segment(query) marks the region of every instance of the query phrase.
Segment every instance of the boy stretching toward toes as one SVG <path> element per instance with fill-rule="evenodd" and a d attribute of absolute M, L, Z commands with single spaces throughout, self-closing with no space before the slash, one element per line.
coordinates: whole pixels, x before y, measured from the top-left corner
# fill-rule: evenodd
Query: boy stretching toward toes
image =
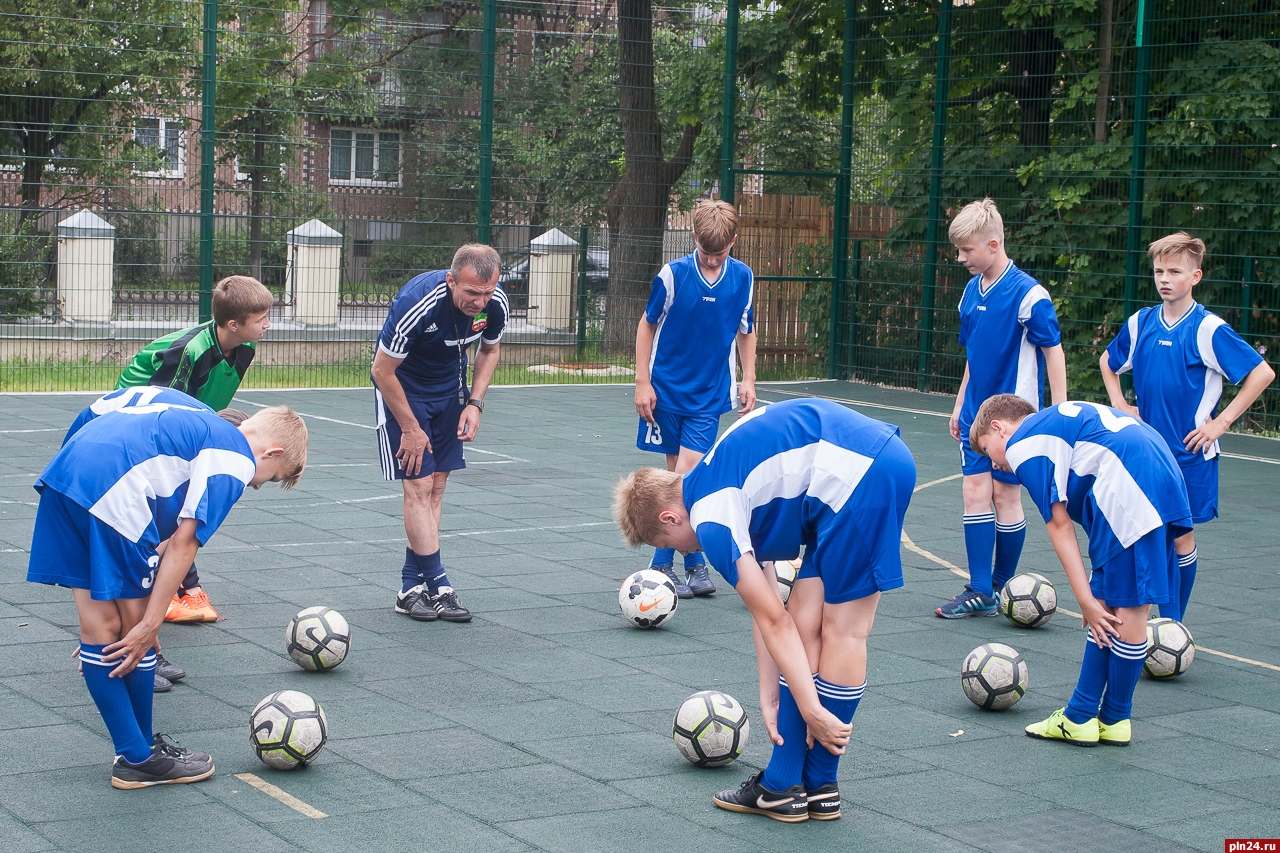
<path fill-rule="evenodd" d="M 212 758 L 153 738 L 152 709 L 157 638 L 170 599 L 203 545 L 221 524 L 247 485 L 256 489 L 270 481 L 291 489 L 306 466 L 307 430 L 300 417 L 285 407 L 265 409 L 236 427 L 207 409 L 159 403 L 119 408 L 88 421 L 70 437 L 34 485 L 40 495 L 30 555 L 28 581 L 72 587 L 82 634 L 80 656 L 85 683 L 111 736 L 116 753 L 111 780 L 113 787 L 128 789 L 203 780 L 214 773 Z"/>
<path fill-rule="evenodd" d="M 1177 593 L 1177 568 L 1173 542 L 1193 528 L 1183 477 L 1163 438 L 1153 428 L 1117 410 L 1094 403 L 1065 402 L 1036 413 L 1032 405 L 1016 395 L 997 395 L 983 403 L 971 429 L 972 449 L 990 458 L 995 469 L 1012 472 L 1026 489 L 1047 523 L 1049 536 L 1079 604 L 1088 633 L 1080 677 L 1069 704 L 1045 720 L 1026 727 L 1028 736 L 1085 746 L 1130 744 L 1132 701 L 1147 649 L 1146 626 L 1151 604 L 1167 605 Z M 1073 522 L 1081 523 L 1088 537 L 1092 574 L 1087 577 Z"/>
<path fill-rule="evenodd" d="M 734 790 L 722 791 L 713 798 L 719 808 L 791 822 L 840 818 L 837 767 L 850 736 L 851 721 L 866 686 L 866 646 L 881 592 L 903 586 L 900 543 L 903 520 L 915 484 L 916 466 L 896 427 L 869 418 L 826 400 L 794 400 L 758 408 L 732 425 L 697 465 L 685 475 L 644 467 L 621 481 L 615 491 L 614 515 L 628 544 L 689 551 L 703 550 L 709 563 L 735 588 L 751 614 L 759 667 L 761 708 L 774 749 L 767 768 Z M 761 562 L 795 558 L 804 545 L 803 561 L 786 609 L 782 606 L 773 572 L 761 570 Z"/>

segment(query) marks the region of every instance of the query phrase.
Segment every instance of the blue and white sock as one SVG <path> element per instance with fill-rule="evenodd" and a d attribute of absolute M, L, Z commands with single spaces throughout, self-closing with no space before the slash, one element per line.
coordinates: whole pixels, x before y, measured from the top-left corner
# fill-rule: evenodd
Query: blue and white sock
<path fill-rule="evenodd" d="M 1147 644 L 1146 639 L 1138 643 L 1124 643 L 1113 637 L 1107 686 L 1098 717 L 1103 724 L 1111 725 L 1131 717 L 1133 696 L 1140 678 L 1146 656 Z"/>
<path fill-rule="evenodd" d="M 439 549 L 432 554 L 424 555 L 417 555 L 418 562 L 427 591 L 434 598 L 438 593 L 441 586 L 452 586 L 442 565 Z"/>
<path fill-rule="evenodd" d="M 152 647 L 132 671 L 123 678 L 130 700 L 135 719 L 144 739 L 150 747 L 154 742 L 152 725 L 155 677 L 155 671 L 157 663 L 155 649 Z"/>
<path fill-rule="evenodd" d="M 808 749 L 806 741 L 807 727 L 784 677 L 780 676 L 778 719 L 777 723 L 778 731 L 785 743 L 781 746 L 774 744 L 771 756 L 760 783 L 770 791 L 782 792 L 802 782 L 802 775 Z"/>
<path fill-rule="evenodd" d="M 968 567 L 970 577 L 969 586 L 974 590 L 989 597 L 993 595 L 992 582 L 992 561 L 996 538 L 995 512 L 963 515 L 964 534 Z"/>
<path fill-rule="evenodd" d="M 650 564 L 650 568 L 660 568 L 660 567 L 674 564 L 675 550 L 671 548 L 656 549 Z"/>
<path fill-rule="evenodd" d="M 1072 723 L 1081 724 L 1097 716 L 1108 681 L 1111 653 L 1107 647 L 1099 647 L 1094 643 L 1090 632 L 1086 644 L 1078 683 L 1068 704 L 1065 709 L 1065 715 Z"/>
<path fill-rule="evenodd" d="M 816 675 L 814 680 L 822 706 L 844 723 L 851 723 L 867 684 L 866 678 L 858 687 L 843 686 L 828 681 Z M 812 791 L 823 785 L 836 782 L 840 756 L 833 754 L 819 742 L 815 741 L 813 746 L 808 749 L 803 768 L 803 783 L 807 791 Z"/>
<path fill-rule="evenodd" d="M 118 661 L 106 662 L 102 661 L 104 644 L 88 644 L 82 642 L 80 646 L 80 660 L 86 685 L 113 741 L 115 752 L 133 765 L 141 764 L 151 758 L 151 741 L 141 730 L 124 679 L 110 678 L 109 674 L 118 666 Z M 154 691 L 154 680 L 149 688 Z"/>
<path fill-rule="evenodd" d="M 690 571 L 698 566 L 705 565 L 705 557 L 702 551 L 690 552 L 684 556 L 684 567 L 686 571 Z"/>
<path fill-rule="evenodd" d="M 1180 580 L 1178 599 L 1179 603 L 1179 614 L 1176 618 L 1181 622 L 1186 612 L 1196 576 L 1198 564 L 1198 548 L 1194 548 L 1188 555 L 1177 555 Z"/>
<path fill-rule="evenodd" d="M 1016 573 L 1026 534 L 1026 518 L 1011 524 L 996 523 L 995 552 L 993 578 L 993 591 L 996 595 Z"/>
<path fill-rule="evenodd" d="M 410 548 L 406 548 L 405 562 L 402 568 L 402 593 L 406 592 L 422 583 L 421 572 L 418 565 L 417 555 Z"/>

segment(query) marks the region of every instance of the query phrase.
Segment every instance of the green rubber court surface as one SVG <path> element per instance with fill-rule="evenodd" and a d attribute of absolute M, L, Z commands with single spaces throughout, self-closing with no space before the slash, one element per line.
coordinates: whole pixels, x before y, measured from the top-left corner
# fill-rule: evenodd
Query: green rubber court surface
<path fill-rule="evenodd" d="M 312 435 L 308 468 L 297 490 L 248 492 L 198 559 L 203 581 L 226 622 L 162 628 L 164 653 L 190 676 L 155 702 L 156 728 L 214 756 L 218 775 L 200 784 L 121 792 L 109 787 L 110 741 L 75 667 L 76 621 L 69 591 L 23 582 L 37 496 L 29 486 L 56 450 L 66 426 L 94 395 L 4 395 L 0 405 L 0 851 L 574 851 L 1119 851 L 1222 850 L 1224 838 L 1280 836 L 1280 521 L 1280 444 L 1228 436 L 1222 470 L 1222 518 L 1197 530 L 1201 572 L 1186 620 L 1201 648 L 1189 673 L 1172 682 L 1141 681 L 1136 694 L 1132 747 L 1084 749 L 1028 739 L 1021 729 L 1066 704 L 1085 642 L 1077 621 L 1060 612 L 1042 630 L 1020 631 L 1002 619 L 940 621 L 932 609 L 960 590 L 964 563 L 957 450 L 945 431 L 950 399 L 841 383 L 762 386 L 765 402 L 811 393 L 865 403 L 854 408 L 898 425 L 919 466 L 918 488 L 906 521 L 905 588 L 884 595 L 870 642 L 869 682 L 840 771 L 844 819 L 793 825 L 717 810 L 710 796 L 738 784 L 767 761 L 748 614 L 723 580 L 715 597 L 683 602 L 667 625 L 649 633 L 629 627 L 617 612 L 617 586 L 651 555 L 625 549 L 608 513 L 612 485 L 623 472 L 661 458 L 634 450 L 636 423 L 630 386 L 493 388 L 468 469 L 451 476 L 445 498 L 441 555 L 474 622 L 420 624 L 391 612 L 405 546 L 398 487 L 380 480 L 369 391 L 245 391 L 240 408 L 287 402 L 305 415 Z M 248 711 L 266 694 L 286 687 L 311 693 L 328 713 L 330 741 L 314 766 L 291 774 L 258 763 L 247 742 Z M 700 770 L 682 760 L 669 737 L 674 710 L 687 695 L 708 687 L 730 692 L 751 711 L 752 737 L 743 757 L 725 770 Z M 1014 645 L 1029 662 L 1031 686 L 1022 702 L 1003 714 L 979 711 L 961 693 L 958 668 L 967 651 L 988 640 Z M 284 653 L 283 628 L 298 609 L 321 604 L 339 609 L 353 625 L 353 652 L 335 672 L 304 674 Z M 1077 608 L 1031 504 L 1023 567 L 1053 579 L 1063 608 Z M 277 790 L 267 794 L 236 774 L 251 774 Z"/>

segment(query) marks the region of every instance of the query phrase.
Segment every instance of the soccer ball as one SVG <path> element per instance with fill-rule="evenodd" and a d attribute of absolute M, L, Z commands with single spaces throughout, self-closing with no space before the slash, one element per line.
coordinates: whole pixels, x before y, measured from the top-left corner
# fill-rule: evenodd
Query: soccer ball
<path fill-rule="evenodd" d="M 673 614 L 679 604 L 674 584 L 666 575 L 656 569 L 644 569 L 628 577 L 621 586 L 618 597 L 620 609 L 626 618 L 640 628 L 653 628 L 659 626 Z"/>
<path fill-rule="evenodd" d="M 734 698 L 724 693 L 709 690 L 692 694 L 677 710 L 673 724 L 673 736 L 676 746 L 685 759 L 700 767 L 721 767 L 731 762 L 741 754 L 748 740 L 750 725 L 746 712 Z"/>
<path fill-rule="evenodd" d="M 1152 678 L 1168 678 L 1178 676 L 1187 671 L 1195 657 L 1195 647 L 1193 637 L 1183 624 L 1171 618 L 1156 618 L 1148 621 L 1147 627 L 1148 646 L 1143 670 Z"/>
<path fill-rule="evenodd" d="M 1027 690 L 1029 672 L 1026 662 L 1015 649 L 1000 643 L 989 643 L 978 647 L 966 656 L 962 665 L 962 687 L 966 696 L 976 705 L 985 710 L 1004 710 L 1017 703 Z"/>
<path fill-rule="evenodd" d="M 305 608 L 292 619 L 286 629 L 286 647 L 289 655 L 299 666 L 310 671 L 321 671 L 337 667 L 345 658 L 350 648 L 350 628 L 344 617 L 335 610 L 321 606 Z"/>
<path fill-rule="evenodd" d="M 999 611 L 1014 625 L 1024 628 L 1035 628 L 1047 623 L 1056 610 L 1057 602 L 1056 590 L 1046 577 L 1035 573 L 1025 573 L 1014 576 L 999 593 Z"/>
<path fill-rule="evenodd" d="M 315 759 L 327 741 L 327 723 L 323 710 L 313 698 L 299 691 L 283 690 L 269 695 L 259 702 L 252 713 L 249 726 L 251 744 L 259 759 L 270 767 L 281 770 L 289 770 L 304 766 Z"/>
<path fill-rule="evenodd" d="M 801 564 L 801 559 L 795 560 L 779 560 L 774 562 L 774 567 L 777 578 L 777 587 L 784 607 L 788 601 Z"/>

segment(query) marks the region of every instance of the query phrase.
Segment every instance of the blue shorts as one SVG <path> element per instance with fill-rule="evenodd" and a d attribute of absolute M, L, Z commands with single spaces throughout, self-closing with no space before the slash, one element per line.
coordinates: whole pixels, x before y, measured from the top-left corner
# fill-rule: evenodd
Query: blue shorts
<path fill-rule="evenodd" d="M 637 449 L 659 452 L 669 455 L 678 455 L 682 447 L 705 455 L 712 448 L 718 435 L 719 415 L 703 414 L 694 415 L 674 414 L 655 408 L 653 414 L 655 422 L 651 423 L 639 418 Z"/>
<path fill-rule="evenodd" d="M 905 515 L 916 483 L 916 467 L 913 455 L 896 434 L 886 442 L 844 506 L 836 514 L 826 510 L 813 520 L 812 542 L 807 543 L 798 578 L 820 577 L 824 585 L 824 602 L 839 604 L 903 586 L 901 539 Z"/>
<path fill-rule="evenodd" d="M 405 479 L 421 479 L 438 471 L 445 472 L 466 468 L 463 442 L 457 435 L 458 426 L 464 404 L 458 402 L 456 395 L 451 395 L 447 398 L 428 401 L 409 399 L 408 403 L 419 425 L 429 436 L 432 451 L 424 454 L 419 473 L 413 477 L 406 476 L 396 457 L 403 431 L 375 386 L 375 410 L 380 462 L 384 478 L 389 481 Z"/>
<path fill-rule="evenodd" d="M 27 577 L 28 581 L 89 590 L 93 600 L 105 601 L 144 598 L 150 595 L 160 558 L 154 550 L 130 541 L 65 495 L 46 487 L 41 492 L 34 529 Z"/>
<path fill-rule="evenodd" d="M 1193 523 L 1197 525 L 1213 520 L 1218 516 L 1218 456 L 1213 459 L 1181 468 L 1186 485 Z"/>
<path fill-rule="evenodd" d="M 1146 534 L 1136 542 L 1103 565 L 1093 567 L 1090 582 L 1090 589 L 1094 596 L 1110 607 L 1135 607 L 1147 604 L 1166 605 L 1172 602 L 1178 588 L 1179 571 L 1173 542 L 1185 528 L 1166 524 Z"/>
<path fill-rule="evenodd" d="M 965 476 L 986 473 L 990 473 L 994 481 L 1015 485 L 1020 484 L 1015 475 L 1009 472 L 1000 471 L 993 468 L 990 458 L 976 452 L 971 446 L 969 436 L 969 425 L 961 423 L 960 428 L 961 435 L 960 446 L 961 468 L 962 472 Z"/>

